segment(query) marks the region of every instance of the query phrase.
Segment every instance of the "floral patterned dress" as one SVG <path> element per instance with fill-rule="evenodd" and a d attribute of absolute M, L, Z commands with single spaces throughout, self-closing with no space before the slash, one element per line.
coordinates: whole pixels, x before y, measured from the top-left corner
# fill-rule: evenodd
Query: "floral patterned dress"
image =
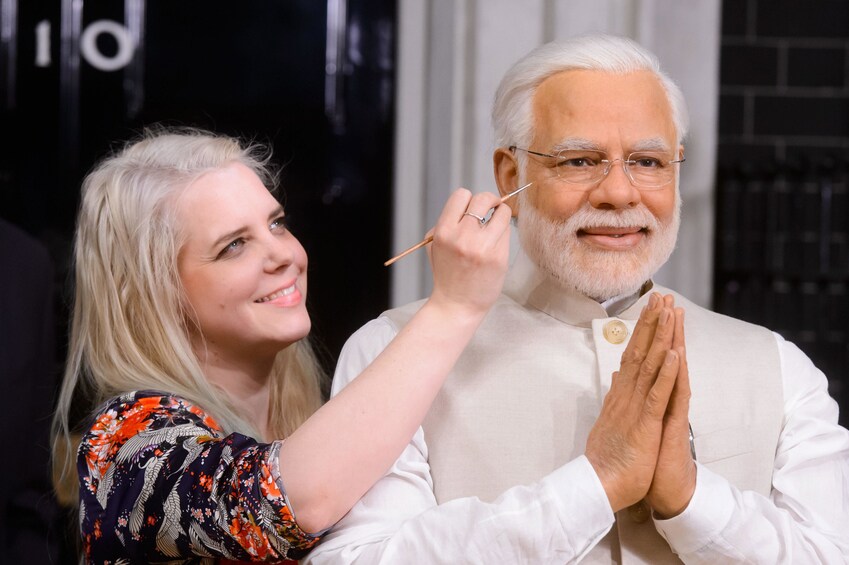
<path fill-rule="evenodd" d="M 280 442 L 264 444 L 239 434 L 224 436 L 219 425 L 199 407 L 172 395 L 149 391 L 129 393 L 111 400 L 96 414 L 93 424 L 83 438 L 77 455 L 80 481 L 80 524 L 86 558 L 89 563 L 146 563 L 150 562 L 207 563 L 234 561 L 261 561 L 277 563 L 303 556 L 319 539 L 319 535 L 306 533 L 295 523 L 277 468 Z"/>

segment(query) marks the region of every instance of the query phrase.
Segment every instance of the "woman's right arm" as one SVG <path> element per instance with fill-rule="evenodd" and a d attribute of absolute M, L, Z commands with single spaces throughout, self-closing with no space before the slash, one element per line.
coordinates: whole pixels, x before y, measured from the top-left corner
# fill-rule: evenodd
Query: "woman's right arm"
<path fill-rule="evenodd" d="M 491 306 L 499 296 L 507 269 L 510 209 L 493 193 L 473 195 L 461 188 L 450 197 L 434 229 L 431 259 L 434 275 L 434 289 L 428 300 L 388 346 L 362 374 L 310 418 L 284 442 L 280 452 L 280 475 L 300 527 L 311 532 L 323 530 L 338 521 L 389 468 L 408 443 L 425 416 L 439 389 Z M 493 206 L 496 210 L 485 226 L 463 213 L 468 211 L 483 215 Z"/>

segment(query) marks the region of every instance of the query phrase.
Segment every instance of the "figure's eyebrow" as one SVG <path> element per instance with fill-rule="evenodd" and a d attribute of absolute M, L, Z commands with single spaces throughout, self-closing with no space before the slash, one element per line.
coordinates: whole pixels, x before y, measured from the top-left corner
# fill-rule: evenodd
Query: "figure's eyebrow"
<path fill-rule="evenodd" d="M 602 152 L 603 151 L 598 144 L 588 139 L 575 137 L 571 137 L 562 140 L 551 148 L 552 153 L 563 151 L 585 150 Z"/>
<path fill-rule="evenodd" d="M 607 153 L 607 151 L 595 142 L 585 138 L 571 137 L 563 140 L 556 144 L 551 150 L 552 153 L 568 150 L 569 151 L 595 151 L 603 153 Z M 664 152 L 671 152 L 671 148 L 665 139 L 661 137 L 652 137 L 635 142 L 627 151 L 630 152 L 651 151 Z"/>
<path fill-rule="evenodd" d="M 636 142 L 632 147 L 630 151 L 647 151 L 670 152 L 672 150 L 666 140 L 660 137 L 653 138 L 650 138 Z"/>

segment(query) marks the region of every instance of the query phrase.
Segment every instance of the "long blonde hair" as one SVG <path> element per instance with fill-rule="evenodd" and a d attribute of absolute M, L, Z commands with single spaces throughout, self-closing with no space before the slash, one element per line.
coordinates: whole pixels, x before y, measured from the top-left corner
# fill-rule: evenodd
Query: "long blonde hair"
<path fill-rule="evenodd" d="M 224 392 L 208 383 L 188 339 L 188 324 L 196 324 L 186 303 L 177 268 L 177 256 L 183 240 L 172 209 L 175 196 L 199 176 L 237 161 L 249 168 L 273 191 L 276 179 L 268 167 L 269 153 L 261 144 L 242 145 L 237 139 L 192 129 L 159 129 L 147 130 L 140 139 L 126 144 L 122 150 L 102 160 L 83 181 L 74 252 L 76 283 L 67 363 L 53 423 L 54 478 L 63 485 L 69 485 L 76 453 L 71 418 L 72 404 L 82 397 L 90 408 L 116 395 L 137 390 L 160 390 L 192 400 L 213 416 L 227 433 L 238 432 L 259 438 L 257 431 L 234 408 Z M 271 373 L 269 428 L 275 438 L 286 437 L 320 406 L 322 373 L 311 346 L 306 338 L 279 352 Z M 61 488 L 60 498 L 67 499 L 66 487 Z"/>

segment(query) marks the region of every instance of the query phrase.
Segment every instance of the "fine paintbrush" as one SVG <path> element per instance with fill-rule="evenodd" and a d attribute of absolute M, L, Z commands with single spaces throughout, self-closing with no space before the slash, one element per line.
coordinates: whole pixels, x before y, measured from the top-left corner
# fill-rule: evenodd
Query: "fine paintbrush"
<path fill-rule="evenodd" d="M 396 256 L 388 260 L 384 264 L 384 266 L 388 266 L 409 254 L 425 246 L 433 241 L 433 236 L 430 235 L 420 242 L 412 246 Z M 501 198 L 501 203 L 505 202 L 510 198 L 518 194 L 533 184 L 532 181 L 520 187 Z M 486 217 L 490 216 L 488 213 Z"/>

